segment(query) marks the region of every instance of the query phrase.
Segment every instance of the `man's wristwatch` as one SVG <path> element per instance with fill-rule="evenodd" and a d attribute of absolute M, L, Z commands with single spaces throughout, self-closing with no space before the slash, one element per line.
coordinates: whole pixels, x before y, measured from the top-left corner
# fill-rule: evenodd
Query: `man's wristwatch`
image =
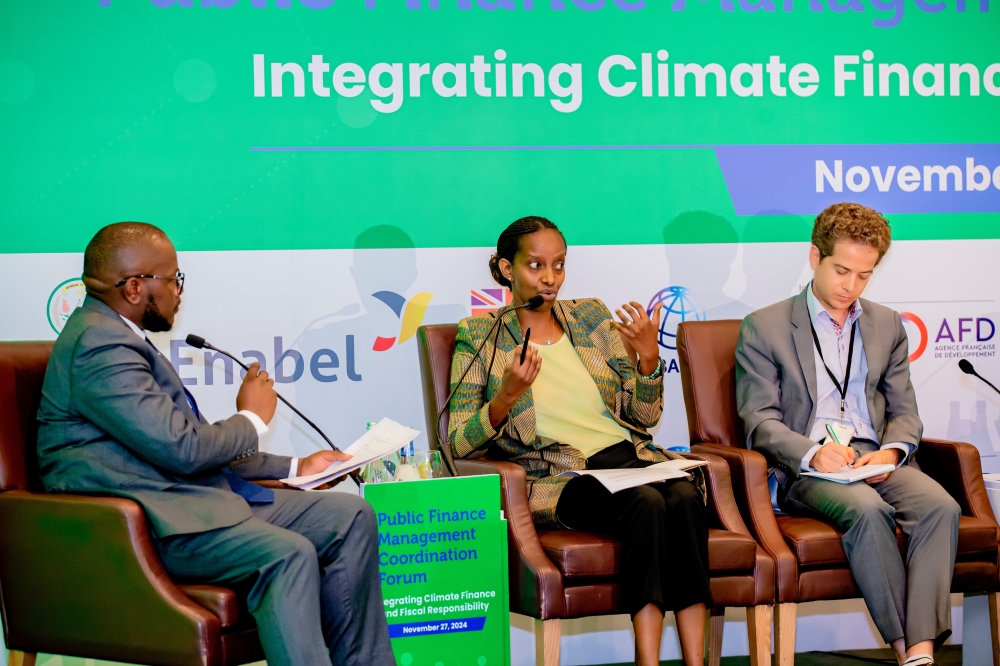
<path fill-rule="evenodd" d="M 646 379 L 656 379 L 663 375 L 664 364 L 662 358 L 658 358 L 658 362 L 653 372 L 649 375 L 643 375 L 641 367 L 641 360 L 637 360 L 637 364 L 636 368 L 639 375 Z"/>

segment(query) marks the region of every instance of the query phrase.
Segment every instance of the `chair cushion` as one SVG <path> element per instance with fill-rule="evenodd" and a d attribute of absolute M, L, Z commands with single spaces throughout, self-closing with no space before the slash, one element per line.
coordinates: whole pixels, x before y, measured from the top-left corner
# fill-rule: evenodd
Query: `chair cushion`
<path fill-rule="evenodd" d="M 571 530 L 538 531 L 539 539 L 546 554 L 566 578 L 587 578 L 610 577 L 620 573 L 620 544 L 617 539 L 607 535 Z"/>
<path fill-rule="evenodd" d="M 756 565 L 756 542 L 749 536 L 730 531 L 715 529 L 709 529 L 709 568 L 712 575 L 727 573 L 745 573 L 752 574 Z"/>
<path fill-rule="evenodd" d="M 842 533 L 830 524 L 812 518 L 785 516 L 777 517 L 779 529 L 789 547 L 795 555 L 799 565 L 803 567 L 818 566 L 848 566 L 848 561 L 841 543 Z"/>
<path fill-rule="evenodd" d="M 825 567 L 848 566 L 848 561 L 841 543 L 842 532 L 831 525 L 815 519 L 801 517 L 777 516 L 780 531 L 802 567 Z M 996 554 L 998 537 L 996 527 L 985 520 L 963 515 L 960 519 L 957 556 L 967 558 L 982 554 Z M 905 554 L 906 541 L 897 526 L 896 535 L 901 554 Z"/>
<path fill-rule="evenodd" d="M 617 539 L 607 535 L 571 530 L 539 531 L 538 536 L 544 550 L 565 578 L 605 578 L 617 575 L 621 569 L 621 546 Z M 756 562 L 756 544 L 751 537 L 723 530 L 709 529 L 709 564 L 711 573 L 753 572 Z"/>
<path fill-rule="evenodd" d="M 223 629 L 231 628 L 237 626 L 240 622 L 242 614 L 238 595 L 232 589 L 208 585 L 182 585 L 178 588 L 188 597 L 197 604 L 210 611 L 217 616 Z"/>
<path fill-rule="evenodd" d="M 996 526 L 985 520 L 963 515 L 960 519 L 957 555 L 969 557 L 979 554 L 995 554 L 998 546 L 998 536 Z"/>

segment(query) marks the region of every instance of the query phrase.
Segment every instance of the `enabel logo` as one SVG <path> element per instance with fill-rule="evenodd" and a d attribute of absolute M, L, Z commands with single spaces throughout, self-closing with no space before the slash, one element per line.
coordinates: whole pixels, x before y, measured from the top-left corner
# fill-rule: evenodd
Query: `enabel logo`
<path fill-rule="evenodd" d="M 396 345 L 401 345 L 413 337 L 423 320 L 429 303 L 433 299 L 433 294 L 422 292 L 417 294 L 408 300 L 399 294 L 389 291 L 380 291 L 371 295 L 386 304 L 401 320 L 400 330 L 398 336 L 389 337 L 377 336 L 372 349 L 377 352 L 386 351 Z"/>
<path fill-rule="evenodd" d="M 914 351 L 910 353 L 908 358 L 911 363 L 915 361 L 922 356 L 926 349 L 929 340 L 927 329 L 923 321 L 915 314 L 908 312 L 900 312 L 900 317 L 904 325 L 909 323 L 916 328 L 919 334 L 919 340 Z"/>
<path fill-rule="evenodd" d="M 512 294 L 510 290 L 506 288 L 486 288 L 488 289 L 471 290 L 470 300 L 471 312 L 472 316 L 479 316 L 494 311 L 503 307 L 508 306 L 512 303 Z"/>
<path fill-rule="evenodd" d="M 705 313 L 698 310 L 694 294 L 689 288 L 682 286 L 670 286 L 657 293 L 650 301 L 647 307 L 647 314 L 652 315 L 654 307 L 662 302 L 661 317 L 658 337 L 660 346 L 670 350 L 676 351 L 676 329 L 678 323 L 690 320 L 701 321 L 705 319 Z M 671 369 L 675 366 L 672 361 Z"/>
<path fill-rule="evenodd" d="M 72 278 L 59 284 L 50 295 L 46 307 L 48 322 L 56 334 L 61 333 L 69 316 L 83 303 L 86 293 L 84 284 L 80 278 Z"/>

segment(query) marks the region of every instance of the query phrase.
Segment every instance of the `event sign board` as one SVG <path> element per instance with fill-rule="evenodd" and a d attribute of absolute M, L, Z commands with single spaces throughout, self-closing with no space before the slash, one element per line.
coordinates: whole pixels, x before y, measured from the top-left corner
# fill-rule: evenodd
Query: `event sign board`
<path fill-rule="evenodd" d="M 364 485 L 363 494 L 376 511 L 379 539 L 378 563 L 387 622 L 397 663 L 403 666 L 501 666 L 509 664 L 510 623 L 507 572 L 507 522 L 501 517 L 499 476 L 491 475 Z"/>

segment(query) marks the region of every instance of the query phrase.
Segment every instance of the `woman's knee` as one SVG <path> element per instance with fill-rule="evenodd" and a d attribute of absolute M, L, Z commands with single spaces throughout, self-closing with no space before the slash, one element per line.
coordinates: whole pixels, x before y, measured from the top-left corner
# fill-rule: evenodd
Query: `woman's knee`
<path fill-rule="evenodd" d="M 665 485 L 661 491 L 667 507 L 671 512 L 680 511 L 690 512 L 695 511 L 700 512 L 704 506 L 702 499 L 697 489 L 692 482 L 684 480 L 679 480 Z"/>
<path fill-rule="evenodd" d="M 658 517 L 666 515 L 667 506 L 664 498 L 658 490 L 648 485 L 643 485 L 631 489 L 632 493 L 632 506 L 635 511 L 643 515 L 654 516 Z"/>

